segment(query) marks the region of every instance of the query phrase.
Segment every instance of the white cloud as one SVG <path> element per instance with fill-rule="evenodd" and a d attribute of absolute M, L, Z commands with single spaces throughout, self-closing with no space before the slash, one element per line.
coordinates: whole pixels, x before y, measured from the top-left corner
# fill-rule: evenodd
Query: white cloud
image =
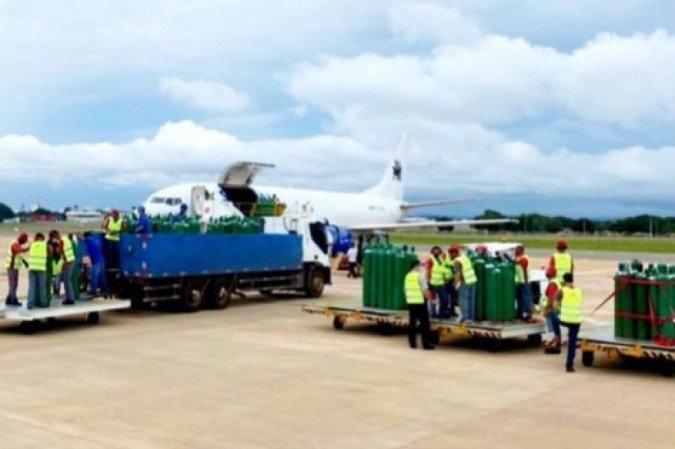
<path fill-rule="evenodd" d="M 445 7 L 437 3 L 413 1 L 401 1 L 393 4 L 389 11 L 389 25 L 394 32 L 402 35 L 409 40 L 413 41 L 423 39 L 427 39 L 446 43 L 453 42 L 461 43 L 474 41 L 481 36 L 483 30 L 471 20 L 459 13 L 456 9 Z"/>
<path fill-rule="evenodd" d="M 214 112 L 233 113 L 240 112 L 250 107 L 251 102 L 247 95 L 223 83 L 207 80 L 199 80 L 187 81 L 177 77 L 171 77 L 167 78 L 163 78 L 160 83 L 160 92 L 176 102 L 186 104 L 195 108 Z"/>

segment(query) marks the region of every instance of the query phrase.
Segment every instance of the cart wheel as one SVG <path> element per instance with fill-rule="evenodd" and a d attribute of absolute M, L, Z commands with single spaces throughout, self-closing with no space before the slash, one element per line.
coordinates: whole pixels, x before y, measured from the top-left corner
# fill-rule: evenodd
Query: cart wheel
<path fill-rule="evenodd" d="M 391 323 L 383 322 L 378 322 L 378 327 L 379 331 L 382 336 L 390 336 L 394 334 L 394 327 Z"/>
<path fill-rule="evenodd" d="M 591 367 L 593 365 L 594 359 L 594 352 L 592 351 L 583 351 L 582 354 L 582 362 L 583 366 L 587 367 Z"/>
<path fill-rule="evenodd" d="M 19 326 L 20 331 L 24 334 L 29 335 L 31 335 L 37 332 L 39 326 L 39 322 L 36 320 L 29 320 L 31 321 L 25 320 L 27 321 L 22 321 Z"/>
<path fill-rule="evenodd" d="M 343 317 L 339 316 L 335 316 L 333 320 L 333 325 L 334 329 L 339 330 L 343 329 L 345 324 L 345 321 Z"/>
<path fill-rule="evenodd" d="M 489 352 L 493 353 L 497 353 L 501 351 L 502 349 L 502 342 L 500 339 L 494 338 L 489 338 L 487 341 L 487 347 Z"/>
<path fill-rule="evenodd" d="M 542 341 L 542 334 L 531 334 L 527 336 L 527 341 L 528 345 L 535 347 L 539 347 L 541 345 Z"/>
<path fill-rule="evenodd" d="M 87 314 L 86 319 L 87 323 L 93 325 L 97 325 L 100 321 L 100 313 L 98 312 L 91 312 Z"/>
<path fill-rule="evenodd" d="M 659 359 L 660 371 L 663 376 L 668 378 L 672 377 L 675 373 L 675 364 L 671 361 L 668 360 L 664 358 L 660 358 L 662 359 Z"/>

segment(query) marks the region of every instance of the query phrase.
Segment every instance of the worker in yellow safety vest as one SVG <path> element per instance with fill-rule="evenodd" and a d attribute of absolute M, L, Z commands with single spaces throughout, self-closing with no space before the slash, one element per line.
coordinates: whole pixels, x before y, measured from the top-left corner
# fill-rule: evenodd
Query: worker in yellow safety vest
<path fill-rule="evenodd" d="M 421 272 L 419 261 L 416 260 L 411 263 L 409 271 L 404 279 L 404 286 L 405 298 L 409 314 L 408 334 L 410 348 L 417 348 L 416 336 L 418 332 L 418 323 L 421 335 L 423 347 L 426 350 L 434 349 L 430 337 L 429 314 L 427 300 L 431 295 L 426 282 L 425 277 Z"/>
<path fill-rule="evenodd" d="M 28 301 L 27 308 L 31 309 L 36 306 L 39 307 L 48 307 L 47 290 L 47 271 L 48 249 L 44 234 L 38 232 L 29 248 L 28 255 L 29 282 L 28 289 Z"/>
<path fill-rule="evenodd" d="M 434 318 L 447 318 L 449 315 L 449 300 L 448 293 L 446 288 L 447 276 L 448 271 L 442 249 L 438 245 L 431 248 L 431 256 L 426 263 L 426 278 L 430 289 L 438 300 L 430 303 L 431 315 Z"/>
<path fill-rule="evenodd" d="M 517 317 L 527 322 L 532 321 L 532 310 L 533 306 L 532 293 L 530 284 L 529 271 L 530 262 L 529 257 L 525 254 L 525 250 L 522 245 L 518 245 L 515 249 L 515 266 L 517 313 Z"/>
<path fill-rule="evenodd" d="M 64 285 L 66 297 L 62 304 L 65 305 L 73 305 L 75 297 L 73 282 L 73 274 L 76 260 L 75 255 L 75 248 L 71 235 L 66 235 L 64 236 L 59 236 L 61 245 L 60 244 L 62 259 L 62 266 L 61 279 Z"/>
<path fill-rule="evenodd" d="M 454 263 L 454 276 L 455 286 L 458 292 L 461 314 L 459 321 L 462 322 L 475 319 L 476 287 L 477 278 L 471 261 L 467 255 L 461 252 L 459 246 L 453 245 L 450 249 L 450 254 Z"/>
<path fill-rule="evenodd" d="M 119 244 L 121 234 L 124 230 L 124 222 L 117 209 L 112 209 L 111 213 L 106 219 L 103 225 L 105 230 L 104 247 L 104 259 L 107 272 L 106 275 L 108 285 L 116 292 L 117 279 L 116 275 L 119 268 L 119 259 L 120 255 Z"/>
<path fill-rule="evenodd" d="M 556 242 L 556 252 L 551 257 L 549 261 L 548 269 L 552 269 L 555 270 L 557 280 L 562 283 L 564 274 L 569 273 L 574 274 L 574 265 L 572 256 L 567 252 L 568 246 L 566 240 L 560 240 Z"/>
<path fill-rule="evenodd" d="M 22 266 L 27 265 L 24 255 L 28 250 L 27 241 L 28 243 L 28 235 L 22 232 L 15 241 L 14 239 L 9 245 L 5 263 L 5 267 L 7 272 L 8 284 L 8 293 L 6 299 L 6 306 L 21 306 L 21 304 L 18 300 L 17 295 L 19 276 L 19 271 Z"/>
<path fill-rule="evenodd" d="M 554 336 L 552 340 L 546 343 L 544 351 L 547 354 L 561 354 L 561 335 L 559 314 L 560 310 L 560 303 L 558 300 L 559 292 L 561 288 L 561 283 L 556 279 L 555 270 L 549 268 L 545 273 L 548 280 L 546 289 L 540 299 L 540 305 L 542 308 L 543 314 L 546 318 L 549 332 L 553 332 Z"/>
<path fill-rule="evenodd" d="M 572 273 L 564 273 L 563 279 L 563 283 L 558 295 L 558 299 L 560 302 L 560 324 L 568 328 L 568 347 L 566 363 L 566 371 L 570 373 L 575 372 L 574 363 L 578 336 L 582 319 L 581 309 L 583 298 L 582 290 L 574 285 Z"/>

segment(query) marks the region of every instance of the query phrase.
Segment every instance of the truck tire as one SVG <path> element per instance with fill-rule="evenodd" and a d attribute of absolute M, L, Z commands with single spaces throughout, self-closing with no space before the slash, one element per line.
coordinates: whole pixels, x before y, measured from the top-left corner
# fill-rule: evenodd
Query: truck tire
<path fill-rule="evenodd" d="M 228 307 L 231 301 L 233 286 L 233 280 L 228 278 L 221 278 L 215 280 L 210 292 L 207 303 L 208 307 L 215 309 L 223 309 Z"/>
<path fill-rule="evenodd" d="M 309 272 L 306 281 L 305 293 L 306 297 L 311 298 L 318 298 L 322 296 L 325 285 L 325 281 L 323 272 L 319 269 L 315 268 L 309 269 Z"/>
<path fill-rule="evenodd" d="M 205 281 L 198 278 L 189 278 L 184 283 L 181 301 L 181 305 L 184 312 L 195 312 L 201 309 L 204 303 Z"/>

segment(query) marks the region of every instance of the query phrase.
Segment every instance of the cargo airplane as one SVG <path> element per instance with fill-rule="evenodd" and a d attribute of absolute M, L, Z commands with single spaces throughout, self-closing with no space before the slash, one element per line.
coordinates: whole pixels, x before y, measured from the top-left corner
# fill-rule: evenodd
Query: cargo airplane
<path fill-rule="evenodd" d="M 435 228 L 461 225 L 494 224 L 514 221 L 506 219 L 488 220 L 416 221 L 406 220 L 408 213 L 414 209 L 461 202 L 471 199 L 450 199 L 412 203 L 403 200 L 404 182 L 406 174 L 405 158 L 408 148 L 407 136 L 403 135 L 394 155 L 387 165 L 383 177 L 377 185 L 359 193 L 352 193 L 255 185 L 251 182 L 260 171 L 274 165 L 251 162 L 238 162 L 225 169 L 220 175 L 217 183 L 183 183 L 164 188 L 151 194 L 143 205 L 149 215 L 165 215 L 178 213 L 181 204 L 187 204 L 191 214 L 209 217 L 219 217 L 245 214 L 259 198 L 275 198 L 286 205 L 288 214 L 304 214 L 313 216 L 356 233 L 365 233 L 406 228 Z"/>

